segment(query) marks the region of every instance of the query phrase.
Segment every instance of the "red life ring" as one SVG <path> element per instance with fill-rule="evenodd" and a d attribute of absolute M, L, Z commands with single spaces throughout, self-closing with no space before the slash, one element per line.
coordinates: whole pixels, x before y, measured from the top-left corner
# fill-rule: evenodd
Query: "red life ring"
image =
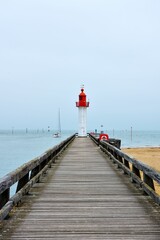
<path fill-rule="evenodd" d="M 102 139 L 103 140 L 107 140 L 107 137 L 106 136 L 102 136 L 101 140 Z"/>
<path fill-rule="evenodd" d="M 99 139 L 100 140 L 108 140 L 109 138 L 108 134 L 100 134 Z"/>

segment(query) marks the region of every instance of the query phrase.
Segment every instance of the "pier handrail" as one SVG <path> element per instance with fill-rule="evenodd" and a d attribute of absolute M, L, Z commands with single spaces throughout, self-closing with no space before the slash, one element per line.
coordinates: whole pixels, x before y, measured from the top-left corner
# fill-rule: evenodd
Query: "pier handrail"
<path fill-rule="evenodd" d="M 20 202 L 22 196 L 28 193 L 33 184 L 39 181 L 41 176 L 44 174 L 51 165 L 59 155 L 74 139 L 76 135 L 77 134 L 74 134 L 63 141 L 59 144 L 50 149 L 45 152 L 40 156 L 24 164 L 20 167 L 4 176 L 4 177 L 0 178 L 0 221 L 4 219 L 15 205 Z M 10 195 L 10 188 L 16 183 L 17 183 L 17 187 L 16 192 L 11 198 Z"/>
<path fill-rule="evenodd" d="M 157 194 L 155 190 L 155 181 L 159 186 L 160 184 L 160 173 L 155 170 L 149 166 L 138 160 L 126 154 L 114 146 L 105 141 L 99 141 L 96 137 L 91 134 L 89 134 L 90 138 L 98 145 L 99 145 L 100 149 L 104 152 L 112 159 L 113 163 L 117 164 L 119 168 L 123 170 L 125 174 L 128 174 L 131 179 L 132 183 L 137 183 L 140 188 L 143 189 L 143 192 L 150 196 L 157 204 L 160 204 L 160 195 Z"/>

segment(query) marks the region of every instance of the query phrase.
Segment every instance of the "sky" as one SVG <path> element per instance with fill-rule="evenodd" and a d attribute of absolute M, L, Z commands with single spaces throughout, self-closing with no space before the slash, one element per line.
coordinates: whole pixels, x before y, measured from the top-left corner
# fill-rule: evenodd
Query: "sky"
<path fill-rule="evenodd" d="M 90 102 L 90 106 L 87 110 L 87 129 L 92 130 L 99 129 L 102 124 L 105 129 L 128 129 L 132 128 L 138 130 L 160 130 L 160 54 L 160 0 L 22 0 L 0 0 L 0 118 L 0 129 L 9 129 L 14 128 L 18 129 L 29 128 L 34 129 L 47 128 L 56 129 L 58 125 L 58 111 L 60 107 L 62 130 L 78 130 L 78 110 L 75 105 L 83 83 L 85 87 L 85 92 Z"/>

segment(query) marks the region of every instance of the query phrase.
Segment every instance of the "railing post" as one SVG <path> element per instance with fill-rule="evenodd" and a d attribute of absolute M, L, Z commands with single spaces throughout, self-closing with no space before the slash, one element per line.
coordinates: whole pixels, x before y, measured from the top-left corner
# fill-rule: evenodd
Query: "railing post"
<path fill-rule="evenodd" d="M 144 183 L 145 183 L 154 190 L 155 190 L 153 179 L 151 178 L 143 172 L 143 179 Z"/>
<path fill-rule="evenodd" d="M 29 172 L 21 178 L 18 183 L 16 191 L 17 192 L 22 188 L 23 188 L 26 183 L 27 185 L 27 183 L 29 180 Z"/>
<path fill-rule="evenodd" d="M 0 194 L 0 209 L 9 201 L 10 195 L 10 188 L 6 189 L 3 193 Z"/>
<path fill-rule="evenodd" d="M 139 169 L 137 168 L 133 165 L 132 166 L 132 171 L 140 180 L 141 178 L 141 177 Z M 131 179 L 132 183 L 136 183 L 136 180 L 135 182 L 134 177 L 132 177 L 132 181 Z"/>
<path fill-rule="evenodd" d="M 117 153 L 114 151 L 112 151 L 112 154 L 115 159 L 117 159 Z M 113 163 L 117 163 L 116 162 L 113 158 Z"/>
<path fill-rule="evenodd" d="M 39 165 L 35 167 L 31 172 L 30 179 L 31 179 L 35 176 L 40 172 Z"/>
<path fill-rule="evenodd" d="M 130 166 L 128 161 L 124 158 L 124 164 L 129 170 L 130 168 Z"/>
<path fill-rule="evenodd" d="M 123 163 L 123 160 L 121 156 L 119 155 L 118 154 L 118 158 L 117 158 L 119 162 Z"/>
<path fill-rule="evenodd" d="M 137 168 L 133 165 L 132 166 L 132 171 L 137 177 L 141 178 L 139 169 Z"/>

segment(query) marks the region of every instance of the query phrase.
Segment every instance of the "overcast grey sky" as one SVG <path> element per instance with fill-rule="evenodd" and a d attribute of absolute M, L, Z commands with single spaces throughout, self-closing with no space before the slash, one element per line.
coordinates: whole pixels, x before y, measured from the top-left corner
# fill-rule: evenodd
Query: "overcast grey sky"
<path fill-rule="evenodd" d="M 127 129 L 131 128 L 139 130 L 160 129 L 160 53 L 160 0 L 154 0 L 4 0 L 0 0 L 0 108 L 0 129 L 11 128 L 38 128 L 57 127 L 58 109 L 61 108 L 61 115 L 62 129 L 77 129 L 78 111 L 75 105 L 82 82 L 85 86 L 85 91 L 90 101 L 90 107 L 88 111 L 88 129 L 93 130 L 103 124 L 105 129 Z"/>

